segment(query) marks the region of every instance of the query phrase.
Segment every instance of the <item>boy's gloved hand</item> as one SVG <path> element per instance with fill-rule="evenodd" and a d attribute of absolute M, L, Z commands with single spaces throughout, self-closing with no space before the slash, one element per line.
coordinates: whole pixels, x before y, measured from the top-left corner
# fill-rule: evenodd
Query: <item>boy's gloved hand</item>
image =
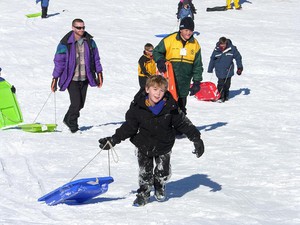
<path fill-rule="evenodd" d="M 199 141 L 194 142 L 194 144 L 195 150 L 191 153 L 196 154 L 197 159 L 198 158 L 201 157 L 204 152 L 204 144 L 202 140 L 201 138 Z"/>
<path fill-rule="evenodd" d="M 165 66 L 166 60 L 164 59 L 159 59 L 157 62 L 157 67 L 159 72 L 161 73 L 165 73 L 166 71 L 166 64 Z"/>
<path fill-rule="evenodd" d="M 237 71 L 237 75 L 241 75 L 243 70 L 243 68 L 238 68 Z"/>
<path fill-rule="evenodd" d="M 196 93 L 200 91 L 200 81 L 195 81 L 192 85 L 192 87 L 190 89 L 190 96 L 192 96 L 196 94 Z"/>
<path fill-rule="evenodd" d="M 57 81 L 58 79 L 57 78 L 53 78 L 51 84 L 51 91 L 53 92 L 57 91 Z"/>
<path fill-rule="evenodd" d="M 105 137 L 107 138 L 103 138 L 99 139 L 99 143 L 100 143 L 99 147 L 104 150 L 109 150 L 116 145 L 116 144 L 113 139 L 112 137 Z"/>

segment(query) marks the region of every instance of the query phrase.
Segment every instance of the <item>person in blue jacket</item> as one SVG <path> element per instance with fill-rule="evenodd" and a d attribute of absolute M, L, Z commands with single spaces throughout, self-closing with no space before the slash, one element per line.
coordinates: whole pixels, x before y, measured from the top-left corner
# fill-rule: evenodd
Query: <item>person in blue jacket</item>
<path fill-rule="evenodd" d="M 219 92 L 221 96 L 220 98 L 220 102 L 226 102 L 229 98 L 229 91 L 231 84 L 231 78 L 234 74 L 234 65 L 233 60 L 236 60 L 237 70 L 236 74 L 241 75 L 243 70 L 242 57 L 236 46 L 233 45 L 230 39 L 228 39 L 225 37 L 221 37 L 217 43 L 215 48 L 211 55 L 209 64 L 208 69 L 208 73 L 212 73 L 215 68 L 215 73 L 218 79 L 217 87 Z"/>
<path fill-rule="evenodd" d="M 180 20 L 181 20 L 186 17 L 191 17 L 194 21 L 194 14 L 189 4 L 189 1 L 188 0 L 184 0 L 182 4 L 182 6 L 180 10 L 178 11 L 177 15 L 177 19 Z"/>
<path fill-rule="evenodd" d="M 46 13 L 48 12 L 49 0 L 36 0 L 37 5 L 40 1 L 41 2 L 41 6 L 42 12 L 41 18 L 47 18 L 48 14 Z"/>

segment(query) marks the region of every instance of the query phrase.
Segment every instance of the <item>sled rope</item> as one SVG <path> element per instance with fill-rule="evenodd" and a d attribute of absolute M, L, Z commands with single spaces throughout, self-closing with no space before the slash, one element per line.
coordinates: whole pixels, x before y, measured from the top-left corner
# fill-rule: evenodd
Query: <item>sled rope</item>
<path fill-rule="evenodd" d="M 110 141 L 108 141 L 105 145 L 104 147 L 108 144 L 110 147 L 112 157 L 114 162 L 117 163 L 118 163 L 119 159 L 118 155 L 115 150 Z M 110 168 L 110 152 L 108 149 L 108 166 L 109 176 L 111 175 Z"/>
<path fill-rule="evenodd" d="M 110 146 L 110 150 L 109 149 L 108 152 L 108 164 L 109 176 L 111 176 L 110 169 L 110 151 L 111 150 L 114 162 L 118 163 L 119 158 L 115 150 L 110 142 L 109 141 L 104 145 L 103 149 L 107 144 Z M 102 149 L 100 149 L 100 151 L 81 168 L 74 176 L 69 182 L 73 181 L 91 162 L 104 150 Z M 115 160 L 115 157 L 117 157 L 117 160 Z"/>
<path fill-rule="evenodd" d="M 54 124 L 58 124 L 55 122 L 57 122 L 56 113 L 56 94 L 54 91 Z"/>
<path fill-rule="evenodd" d="M 5 115 L 0 111 L 2 117 L 14 123 L 19 123 L 19 121 L 14 121 L 14 120 L 10 118 Z"/>
<path fill-rule="evenodd" d="M 33 122 L 34 123 L 35 123 L 40 114 L 44 108 L 50 97 L 52 93 L 52 91 L 51 91 L 43 105 L 41 109 L 35 118 Z"/>

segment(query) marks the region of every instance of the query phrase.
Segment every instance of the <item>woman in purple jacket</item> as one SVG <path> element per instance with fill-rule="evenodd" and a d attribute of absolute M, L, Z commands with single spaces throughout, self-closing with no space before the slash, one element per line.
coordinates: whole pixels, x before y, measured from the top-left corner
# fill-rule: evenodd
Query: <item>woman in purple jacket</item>
<path fill-rule="evenodd" d="M 57 82 L 61 92 L 62 91 L 68 90 L 70 97 L 70 107 L 63 120 L 64 124 L 68 126 L 72 133 L 78 132 L 78 119 L 80 115 L 80 111 L 84 106 L 88 85 L 101 87 L 103 82 L 102 67 L 97 46 L 91 35 L 85 31 L 85 25 L 83 19 L 74 19 L 72 23 L 72 30 L 62 38 L 57 48 L 54 59 L 54 64 L 55 64 L 51 86 L 51 89 L 54 93 L 57 89 Z"/>

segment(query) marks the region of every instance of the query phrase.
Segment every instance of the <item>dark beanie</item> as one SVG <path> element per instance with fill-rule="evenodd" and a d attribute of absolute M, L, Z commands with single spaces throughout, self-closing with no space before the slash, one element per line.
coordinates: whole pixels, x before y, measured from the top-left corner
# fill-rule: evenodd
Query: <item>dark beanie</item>
<path fill-rule="evenodd" d="M 182 19 L 180 23 L 179 29 L 181 30 L 184 29 L 188 29 L 192 31 L 194 31 L 194 22 L 192 18 L 190 17 L 186 17 Z"/>

